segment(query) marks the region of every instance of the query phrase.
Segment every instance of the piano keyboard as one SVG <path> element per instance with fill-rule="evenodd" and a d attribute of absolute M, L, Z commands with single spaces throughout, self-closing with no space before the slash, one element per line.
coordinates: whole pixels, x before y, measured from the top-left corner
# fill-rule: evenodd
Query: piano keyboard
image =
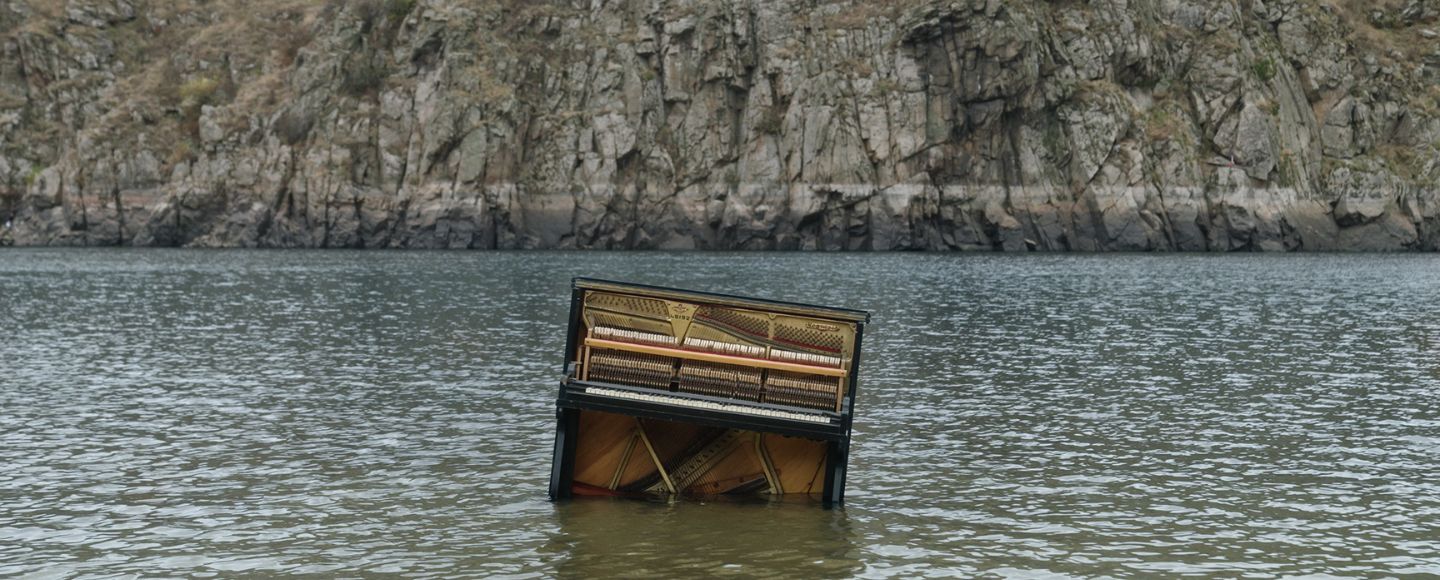
<path fill-rule="evenodd" d="M 593 386 L 584 388 L 587 394 L 681 406 L 718 411 L 817 423 L 830 424 L 830 418 L 824 415 L 776 410 L 698 400 L 658 394 L 645 394 L 628 391 Z"/>

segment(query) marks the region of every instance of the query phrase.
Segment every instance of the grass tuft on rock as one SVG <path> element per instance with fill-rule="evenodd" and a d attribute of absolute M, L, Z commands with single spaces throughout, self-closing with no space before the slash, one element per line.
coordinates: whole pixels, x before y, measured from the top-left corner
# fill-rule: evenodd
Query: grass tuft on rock
<path fill-rule="evenodd" d="M 1267 57 L 1256 60 L 1252 65 L 1252 70 L 1258 79 L 1263 82 L 1267 82 L 1273 79 L 1277 72 L 1275 64 L 1273 60 Z"/>
<path fill-rule="evenodd" d="M 184 108 L 196 108 L 213 102 L 219 87 L 218 81 L 207 77 L 199 77 L 191 79 L 179 86 L 177 93 Z"/>

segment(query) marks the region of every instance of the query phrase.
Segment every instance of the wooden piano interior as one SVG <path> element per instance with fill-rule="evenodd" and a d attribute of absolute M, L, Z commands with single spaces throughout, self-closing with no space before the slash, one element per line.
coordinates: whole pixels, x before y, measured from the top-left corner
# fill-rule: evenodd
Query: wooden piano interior
<path fill-rule="evenodd" d="M 634 493 L 677 493 L 700 496 L 739 493 L 788 493 L 819 494 L 824 484 L 825 442 L 735 429 L 726 429 L 678 422 L 644 419 L 598 411 L 583 411 L 580 416 L 580 437 L 575 458 L 575 482 L 583 486 L 580 493 L 599 495 Z M 666 467 L 664 478 L 656 467 L 656 459 Z"/>

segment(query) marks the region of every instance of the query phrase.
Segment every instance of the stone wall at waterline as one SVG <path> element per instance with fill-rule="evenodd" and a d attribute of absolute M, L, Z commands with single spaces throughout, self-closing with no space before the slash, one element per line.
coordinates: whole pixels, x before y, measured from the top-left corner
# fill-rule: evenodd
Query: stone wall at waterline
<path fill-rule="evenodd" d="M 244 247 L 965 250 L 1440 250 L 1440 1 L 1434 0 L 983 0 L 867 2 L 800 0 L 599 0 L 556 2 L 509 0 L 16 0 L 0 3 L 0 217 L 15 245 L 126 245 Z"/>

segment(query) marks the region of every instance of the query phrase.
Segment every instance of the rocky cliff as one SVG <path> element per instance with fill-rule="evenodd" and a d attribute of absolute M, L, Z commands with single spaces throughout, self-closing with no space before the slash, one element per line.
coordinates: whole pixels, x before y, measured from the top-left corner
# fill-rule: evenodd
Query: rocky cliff
<path fill-rule="evenodd" d="M 1142 250 L 1440 250 L 1440 0 L 983 0 L 860 2 L 805 0 L 601 0 L 554 2 L 511 0 L 0 0 L 0 213 L 15 244 L 311 247 Z"/>

